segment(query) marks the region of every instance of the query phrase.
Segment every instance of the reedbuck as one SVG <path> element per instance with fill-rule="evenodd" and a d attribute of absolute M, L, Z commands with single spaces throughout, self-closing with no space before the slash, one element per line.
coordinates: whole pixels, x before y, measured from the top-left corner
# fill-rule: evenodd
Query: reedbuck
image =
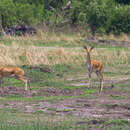
<path fill-rule="evenodd" d="M 0 87 L 2 83 L 2 78 L 5 77 L 13 77 L 24 82 L 25 84 L 25 90 L 28 90 L 28 86 L 30 90 L 31 90 L 29 82 L 29 78 L 28 80 L 24 75 L 24 70 L 18 67 L 12 67 L 0 66 Z"/>
<path fill-rule="evenodd" d="M 102 70 L 103 66 L 101 62 L 99 61 L 91 60 L 90 53 L 94 47 L 93 46 L 89 48 L 86 46 L 84 46 L 85 51 L 86 49 L 87 55 L 87 67 L 88 71 L 89 83 L 89 88 L 91 84 L 91 76 L 92 72 L 95 72 L 96 74 L 100 79 L 100 85 L 99 92 L 100 94 L 103 88 L 103 77 Z"/>

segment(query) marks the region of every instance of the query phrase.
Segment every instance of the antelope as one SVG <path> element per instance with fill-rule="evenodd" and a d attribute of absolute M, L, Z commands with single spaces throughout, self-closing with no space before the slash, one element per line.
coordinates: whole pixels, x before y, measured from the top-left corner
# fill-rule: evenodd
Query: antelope
<path fill-rule="evenodd" d="M 28 80 L 24 75 L 24 70 L 18 67 L 14 67 L 4 66 L 0 66 L 0 87 L 2 83 L 2 78 L 5 77 L 13 77 L 19 80 L 20 80 L 25 83 L 25 90 L 28 90 L 28 86 L 30 90 L 31 90 L 29 82 L 29 78 Z"/>
<path fill-rule="evenodd" d="M 102 69 L 103 67 L 102 62 L 93 60 L 91 60 L 90 53 L 94 47 L 93 46 L 89 48 L 86 46 L 84 46 L 85 51 L 86 49 L 87 55 L 87 64 L 86 62 L 87 66 L 88 72 L 89 81 L 88 86 L 90 89 L 91 83 L 91 76 L 92 72 L 95 72 L 98 78 L 99 76 L 100 80 L 99 95 L 102 91 L 103 87 L 103 78 Z"/>

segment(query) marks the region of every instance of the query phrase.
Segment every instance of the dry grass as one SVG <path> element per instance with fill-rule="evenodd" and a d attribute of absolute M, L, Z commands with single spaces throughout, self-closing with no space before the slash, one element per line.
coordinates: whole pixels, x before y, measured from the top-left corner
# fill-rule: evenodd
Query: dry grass
<path fill-rule="evenodd" d="M 86 53 L 83 48 L 76 47 L 74 48 L 53 47 L 38 47 L 31 45 L 20 45 L 14 42 L 11 46 L 0 45 L 0 64 L 3 65 L 24 65 L 22 64 L 33 65 L 44 64 L 48 65 L 63 64 L 71 64 L 80 65 L 85 64 L 86 60 Z M 95 48 L 91 54 L 92 58 L 93 59 L 102 61 L 104 65 L 124 64 L 129 64 L 130 59 L 130 55 L 129 51 L 119 50 L 121 51 L 113 50 L 101 49 L 97 49 Z"/>
<path fill-rule="evenodd" d="M 44 41 L 45 43 L 54 42 L 59 42 L 64 41 L 68 44 L 70 43 L 77 44 L 78 46 L 78 41 L 79 41 L 85 37 L 79 31 L 77 34 L 73 35 L 69 35 L 61 33 L 57 35 L 54 31 L 50 32 L 49 31 L 45 32 L 38 30 L 38 31 L 37 35 L 33 36 L 20 37 L 18 36 L 13 37 L 5 36 L 3 37 L 3 41 L 1 41 L 1 43 L 10 39 L 12 43 L 9 47 L 3 44 L 0 44 L 0 64 L 3 65 L 21 65 L 25 64 L 32 65 L 44 64 L 48 65 L 61 64 L 73 64 L 80 65 L 85 64 L 86 60 L 86 53 L 83 48 L 77 47 L 72 48 L 54 47 L 37 47 L 33 45 L 34 40 L 39 41 Z M 97 49 L 95 48 L 91 54 L 93 59 L 102 61 L 104 65 L 124 64 L 129 64 L 130 60 L 130 55 L 129 51 L 122 50 L 106 49 Z M 104 38 L 116 40 L 121 40 L 130 41 L 130 37 L 124 34 L 123 33 L 120 39 L 111 34 L 111 35 L 102 37 Z M 26 40 L 26 44 L 25 46 L 25 42 Z M 19 42 L 20 44 L 17 43 Z"/>
<path fill-rule="evenodd" d="M 7 41 L 8 40 L 20 42 L 20 44 L 22 44 L 21 41 L 26 41 L 26 44 L 31 45 L 32 45 L 33 42 L 38 41 L 42 42 L 42 44 L 46 43 L 50 43 L 59 42 L 59 43 L 64 41 L 67 46 L 67 44 L 70 45 L 70 44 L 73 45 L 79 46 L 77 45 L 82 44 L 81 41 L 83 41 L 88 37 L 89 37 L 91 36 L 87 33 L 89 32 L 79 32 L 79 31 L 72 34 L 71 35 L 70 31 L 67 33 L 58 32 L 58 33 L 54 31 L 53 32 L 53 28 L 50 32 L 45 26 L 45 30 L 44 31 L 40 29 L 38 31 L 37 29 L 37 34 L 33 36 L 27 35 L 26 37 L 24 36 L 10 36 L 12 37 L 8 36 L 3 36 L 3 41 Z M 108 35 L 100 36 L 96 36 L 100 39 L 104 39 L 113 40 L 118 42 L 119 41 L 123 41 L 130 42 L 130 36 L 123 33 L 119 36 L 116 36 L 112 34 Z M 52 45 L 53 47 L 53 44 Z"/>
<path fill-rule="evenodd" d="M 120 33 L 122 34 L 120 36 L 116 36 L 113 34 L 108 35 L 104 35 L 104 36 L 100 38 L 102 39 L 108 39 L 116 41 L 123 41 L 130 42 L 130 36 L 124 33 Z"/>
<path fill-rule="evenodd" d="M 84 39 L 83 38 L 80 33 L 74 34 L 76 35 L 62 34 L 64 33 L 56 34 L 54 31 L 50 32 L 43 32 L 42 30 L 38 30 L 37 33 L 37 35 L 33 36 L 27 35 L 26 37 L 22 36 L 18 37 L 20 36 L 3 36 L 3 40 L 7 40 L 22 41 L 26 41 L 28 45 L 29 44 L 33 42 L 31 41 L 35 42 L 33 41 L 41 41 L 45 43 L 57 42 L 61 42 L 64 41 L 69 44 L 70 43 L 76 44 L 78 40 L 79 41 L 80 39 Z"/>

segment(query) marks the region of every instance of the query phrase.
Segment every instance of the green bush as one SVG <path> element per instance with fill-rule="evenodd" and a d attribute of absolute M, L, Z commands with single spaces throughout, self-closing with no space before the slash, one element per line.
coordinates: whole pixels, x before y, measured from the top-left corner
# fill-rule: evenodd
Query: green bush
<path fill-rule="evenodd" d="M 17 22 L 16 13 L 16 9 L 14 3 L 13 4 L 12 0 L 0 0 L 0 22 L 2 25 L 2 27 L 10 26 L 10 25 L 18 23 Z"/>
<path fill-rule="evenodd" d="M 129 31 L 130 25 L 130 6 L 126 5 L 120 5 L 115 3 L 114 0 L 111 1 L 107 0 L 82 0 L 82 2 L 73 2 L 73 4 L 72 9 L 70 14 L 70 18 L 72 22 L 73 23 L 80 24 L 80 25 L 84 24 L 89 28 L 90 28 L 93 34 L 94 34 L 97 32 L 103 32 L 108 33 L 112 32 L 116 34 L 120 34 L 122 32 L 126 33 L 130 33 L 130 29 Z"/>
<path fill-rule="evenodd" d="M 10 27 L 8 26 L 15 25 L 25 23 L 25 24 L 30 25 L 36 24 L 41 20 L 43 11 L 43 6 L 39 5 L 36 6 L 35 4 L 31 4 L 27 3 L 27 2 L 23 4 L 19 2 L 13 2 L 13 0 L 0 0 L 0 22 L 2 26 L 2 27 L 6 28 L 4 27 Z"/>
<path fill-rule="evenodd" d="M 27 25 L 35 25 L 39 23 L 47 23 L 52 25 L 53 26 L 57 25 L 61 23 L 64 23 L 64 21 L 68 21 L 72 24 L 81 25 L 79 26 L 84 26 L 84 25 L 91 30 L 92 34 L 95 35 L 95 33 L 108 33 L 112 32 L 116 34 L 120 34 L 122 32 L 126 33 L 130 33 L 130 3 L 128 0 L 122 1 L 124 0 L 82 0 L 78 0 L 72 1 L 71 8 L 70 10 L 66 10 L 62 9 L 67 5 L 68 0 L 59 0 L 55 1 L 49 0 L 42 0 L 44 1 L 38 0 L 0 0 L 0 29 L 2 25 L 3 28 L 9 27 L 12 25 L 26 24 Z M 53 8 L 49 8 L 50 5 Z"/>
<path fill-rule="evenodd" d="M 116 34 L 120 34 L 122 32 L 126 33 L 130 33 L 130 12 L 129 10 L 130 6 L 119 6 L 115 8 L 114 7 L 111 14 L 110 24 L 106 30 L 108 33 L 111 32 L 115 33 Z"/>
<path fill-rule="evenodd" d="M 130 4 L 130 0 L 116 0 L 114 1 L 120 4 Z"/>

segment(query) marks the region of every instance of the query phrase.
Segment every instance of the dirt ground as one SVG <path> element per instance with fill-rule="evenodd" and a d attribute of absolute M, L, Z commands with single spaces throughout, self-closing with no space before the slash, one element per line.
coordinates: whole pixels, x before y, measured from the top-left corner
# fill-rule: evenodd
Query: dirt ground
<path fill-rule="evenodd" d="M 37 101 L 29 102 L 13 101 L 1 102 L 0 105 L 0 109 L 2 108 L 6 108 L 17 109 L 21 112 L 28 113 L 34 113 L 39 111 L 42 112 L 52 115 L 63 116 L 63 117 L 69 115 L 75 116 L 79 118 L 91 118 L 102 119 L 106 118 L 113 119 L 126 119 L 130 120 L 130 93 L 125 91 L 126 92 L 121 91 L 117 89 L 109 88 L 110 89 L 104 89 L 100 96 L 98 93 L 91 94 L 91 97 L 87 96 L 80 98 L 68 99 L 57 101 L 56 103 L 52 103 L 48 101 Z M 0 97 L 3 98 L 6 96 L 13 95 L 13 94 L 18 95 L 25 97 L 40 96 L 73 96 L 79 96 L 87 89 L 89 89 L 86 87 L 78 88 L 74 90 L 67 89 L 61 90 L 54 88 L 55 87 L 41 89 L 36 91 L 25 91 L 24 88 L 14 87 L 10 86 L 6 86 L 1 88 L 0 89 Z M 119 96 L 123 96 L 126 98 L 116 99 L 112 98 L 114 95 L 114 97 Z M 121 81 L 124 83 L 129 81 L 130 79 L 129 79 Z M 107 88 L 108 86 L 103 87 Z M 117 87 L 119 86 L 115 86 L 113 87 Z"/>
<path fill-rule="evenodd" d="M 115 47 L 129 47 L 130 46 L 130 42 L 126 41 L 117 41 L 109 39 L 110 40 L 103 39 L 103 40 L 96 38 L 91 37 L 87 39 L 84 40 L 89 43 L 89 42 L 97 45 L 109 45 Z"/>

